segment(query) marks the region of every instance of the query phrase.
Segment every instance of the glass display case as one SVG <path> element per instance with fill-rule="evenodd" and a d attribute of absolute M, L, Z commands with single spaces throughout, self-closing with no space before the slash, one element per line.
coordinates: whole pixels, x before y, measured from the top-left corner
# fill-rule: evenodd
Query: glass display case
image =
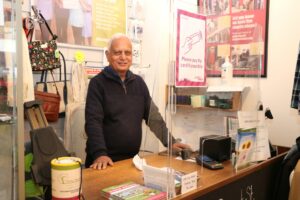
<path fill-rule="evenodd" d="M 22 25 L 21 20 L 21 5 L 20 1 L 10 0 L 0 0 L 0 150 L 0 166 L 1 170 L 0 175 L 0 199 L 24 199 L 24 152 L 24 139 L 23 132 L 24 128 L 23 123 L 23 113 L 22 92 L 22 71 L 22 54 L 20 46 Z"/>

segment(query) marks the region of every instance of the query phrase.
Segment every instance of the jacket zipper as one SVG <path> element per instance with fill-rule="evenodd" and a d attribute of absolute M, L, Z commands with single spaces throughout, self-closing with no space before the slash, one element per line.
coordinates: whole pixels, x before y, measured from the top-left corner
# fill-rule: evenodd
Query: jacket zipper
<path fill-rule="evenodd" d="M 122 86 L 124 90 L 125 94 L 127 94 L 127 91 L 125 83 L 122 81 Z"/>

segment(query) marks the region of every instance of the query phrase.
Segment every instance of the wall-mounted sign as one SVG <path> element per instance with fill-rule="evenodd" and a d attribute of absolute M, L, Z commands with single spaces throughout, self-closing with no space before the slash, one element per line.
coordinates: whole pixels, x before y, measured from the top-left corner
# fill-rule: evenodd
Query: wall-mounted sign
<path fill-rule="evenodd" d="M 233 76 L 240 77 L 266 77 L 267 72 L 266 68 L 267 48 L 267 41 L 268 9 L 269 1 L 255 0 L 250 1 L 230 0 L 199 0 L 198 3 L 200 12 L 205 14 L 207 18 L 206 28 L 207 32 L 207 52 L 206 67 L 208 76 L 221 76 L 221 66 L 229 56 L 233 67 Z"/>
<path fill-rule="evenodd" d="M 176 54 L 176 77 L 175 86 L 180 87 L 191 87 L 204 86 L 206 83 L 205 60 L 205 46 L 206 24 L 205 17 L 197 14 L 181 10 L 178 10 L 177 23 L 177 31 Z"/>
<path fill-rule="evenodd" d="M 126 0 L 115 0 L 111 1 L 103 0 L 99 0 L 97 1 L 93 1 L 92 8 L 93 8 L 92 17 L 93 26 L 92 37 L 92 46 L 106 47 L 109 39 L 114 33 L 126 33 Z"/>
<path fill-rule="evenodd" d="M 97 75 L 98 74 L 104 69 L 100 67 L 86 66 L 85 65 L 85 70 L 88 77 L 88 79 L 90 79 Z"/>

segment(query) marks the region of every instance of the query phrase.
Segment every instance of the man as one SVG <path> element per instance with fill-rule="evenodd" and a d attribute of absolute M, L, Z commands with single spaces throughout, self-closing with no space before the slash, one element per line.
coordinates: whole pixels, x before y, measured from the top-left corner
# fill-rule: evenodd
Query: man
<path fill-rule="evenodd" d="M 189 148 L 189 146 L 181 143 L 175 143 L 174 137 L 168 140 L 168 131 L 165 123 L 158 111 L 150 96 L 147 86 L 141 77 L 132 73 L 129 69 L 132 63 L 132 45 L 130 40 L 126 35 L 120 34 L 115 34 L 108 43 L 108 49 L 105 53 L 109 64 L 100 74 L 91 79 L 88 90 L 86 104 L 85 117 L 86 121 L 85 128 L 88 137 L 86 148 L 87 155 L 85 165 L 88 167 L 96 169 L 105 169 L 108 165 L 112 166 L 115 161 L 131 158 L 139 152 L 142 136 L 142 120 L 144 119 L 150 128 L 166 147 L 169 140 L 175 150 L 179 150 L 185 148 Z"/>

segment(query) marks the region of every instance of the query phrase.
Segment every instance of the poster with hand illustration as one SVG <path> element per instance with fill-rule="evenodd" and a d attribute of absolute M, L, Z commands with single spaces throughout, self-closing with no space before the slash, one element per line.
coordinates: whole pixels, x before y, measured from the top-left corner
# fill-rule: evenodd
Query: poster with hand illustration
<path fill-rule="evenodd" d="M 182 10 L 178 10 L 177 20 L 178 20 L 177 30 L 176 53 L 176 77 L 175 86 L 180 87 L 191 87 L 204 86 L 206 83 L 205 58 L 205 37 L 206 33 L 205 28 L 205 18 L 204 16 Z"/>

